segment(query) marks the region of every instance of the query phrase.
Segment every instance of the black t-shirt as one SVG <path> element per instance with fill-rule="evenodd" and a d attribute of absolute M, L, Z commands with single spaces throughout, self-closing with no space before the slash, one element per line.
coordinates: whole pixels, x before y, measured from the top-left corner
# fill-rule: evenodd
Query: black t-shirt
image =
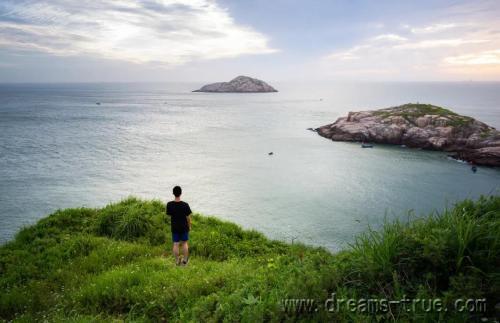
<path fill-rule="evenodd" d="M 187 217 L 192 213 L 188 203 L 181 201 L 178 202 L 174 201 L 169 201 L 166 206 L 166 214 L 171 217 L 171 231 L 176 233 L 180 233 L 189 231 L 189 225 L 188 227 Z"/>

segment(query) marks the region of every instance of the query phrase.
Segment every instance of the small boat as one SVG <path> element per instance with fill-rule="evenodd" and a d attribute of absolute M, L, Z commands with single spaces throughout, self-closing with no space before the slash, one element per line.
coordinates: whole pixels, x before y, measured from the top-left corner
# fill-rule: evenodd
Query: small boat
<path fill-rule="evenodd" d="M 363 148 L 373 148 L 374 146 L 370 144 L 368 144 L 362 143 L 361 146 Z"/>
<path fill-rule="evenodd" d="M 268 155 L 273 155 L 273 152 L 269 152 Z"/>
<path fill-rule="evenodd" d="M 96 102 L 96 105 L 101 105 L 101 103 L 100 102 Z"/>

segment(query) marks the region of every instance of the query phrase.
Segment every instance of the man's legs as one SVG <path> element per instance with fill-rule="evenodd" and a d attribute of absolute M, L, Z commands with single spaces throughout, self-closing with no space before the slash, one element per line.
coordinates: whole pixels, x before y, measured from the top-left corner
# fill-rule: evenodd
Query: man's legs
<path fill-rule="evenodd" d="M 189 250 L 188 241 L 182 241 L 182 245 L 183 259 L 184 262 L 187 263 L 189 255 Z"/>
<path fill-rule="evenodd" d="M 173 252 L 176 264 L 180 263 L 179 262 L 179 242 L 174 242 L 173 245 Z"/>

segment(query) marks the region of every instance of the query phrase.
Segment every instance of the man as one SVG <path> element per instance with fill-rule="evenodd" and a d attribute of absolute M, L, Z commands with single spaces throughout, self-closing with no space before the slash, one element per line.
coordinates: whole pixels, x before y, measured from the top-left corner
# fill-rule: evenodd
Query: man
<path fill-rule="evenodd" d="M 176 265 L 187 265 L 189 253 L 188 248 L 189 232 L 191 228 L 191 210 L 189 204 L 181 200 L 182 188 L 176 185 L 173 189 L 173 194 L 175 197 L 174 201 L 168 202 L 166 206 L 166 214 L 171 217 L 171 228 L 173 244 L 173 252 L 175 259 Z M 179 255 L 179 245 L 181 245 L 183 254 L 183 259 Z"/>

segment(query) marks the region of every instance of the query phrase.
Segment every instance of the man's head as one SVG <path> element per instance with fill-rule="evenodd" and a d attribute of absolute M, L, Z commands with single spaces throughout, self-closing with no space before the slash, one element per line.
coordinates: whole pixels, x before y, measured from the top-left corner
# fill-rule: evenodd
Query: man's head
<path fill-rule="evenodd" d="M 177 198 L 181 196 L 182 192 L 182 190 L 180 186 L 175 186 L 173 189 L 173 195 Z"/>

